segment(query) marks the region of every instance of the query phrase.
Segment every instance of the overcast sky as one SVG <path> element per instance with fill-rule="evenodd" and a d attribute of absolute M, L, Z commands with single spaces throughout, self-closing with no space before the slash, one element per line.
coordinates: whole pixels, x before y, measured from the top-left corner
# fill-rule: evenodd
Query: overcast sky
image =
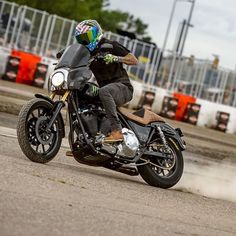
<path fill-rule="evenodd" d="M 220 56 L 220 65 L 231 69 L 235 69 L 236 61 L 236 0 L 196 0 L 195 6 L 192 19 L 193 28 L 190 28 L 185 46 L 184 55 L 188 56 L 193 53 L 197 58 L 206 59 L 213 59 L 212 53 Z M 129 12 L 136 17 L 140 17 L 143 21 L 149 25 L 148 31 L 154 42 L 160 47 L 162 47 L 172 7 L 174 0 L 110 0 L 110 9 L 118 9 Z M 168 50 L 173 48 L 175 36 L 179 23 L 188 17 L 191 4 L 183 1 L 178 1 L 167 45 Z"/>

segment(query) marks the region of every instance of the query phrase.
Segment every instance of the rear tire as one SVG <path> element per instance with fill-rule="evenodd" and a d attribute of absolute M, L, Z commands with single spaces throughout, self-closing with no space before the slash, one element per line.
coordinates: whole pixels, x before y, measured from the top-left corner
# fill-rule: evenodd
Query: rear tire
<path fill-rule="evenodd" d="M 173 172 L 166 176 L 159 176 L 158 171 L 154 170 L 153 166 L 150 164 L 139 166 L 138 169 L 141 176 L 144 180 L 147 183 L 152 186 L 161 188 L 166 189 L 171 187 L 175 185 L 179 181 L 181 177 L 183 172 L 184 164 L 182 153 L 179 148 L 177 144 L 170 140 L 167 140 L 169 146 L 173 152 L 175 156 L 176 160 L 175 159 L 175 164 L 172 170 Z"/>
<path fill-rule="evenodd" d="M 64 127 L 60 119 L 57 118 L 49 132 L 43 132 L 43 128 L 48 122 L 51 118 L 48 118 L 53 107 L 52 103 L 42 99 L 36 98 L 31 100 L 26 104 L 22 108 L 19 115 L 18 119 L 17 128 L 17 134 L 18 142 L 23 152 L 31 161 L 41 163 L 46 163 L 52 160 L 57 154 L 61 146 L 63 135 L 62 131 Z M 49 146 L 47 150 L 45 149 Z"/>

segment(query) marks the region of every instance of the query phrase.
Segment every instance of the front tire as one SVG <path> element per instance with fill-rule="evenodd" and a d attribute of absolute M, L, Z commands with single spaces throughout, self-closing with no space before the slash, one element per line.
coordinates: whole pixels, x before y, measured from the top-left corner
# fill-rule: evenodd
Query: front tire
<path fill-rule="evenodd" d="M 42 99 L 36 98 L 31 100 L 25 105 L 21 109 L 18 119 L 17 128 L 17 134 L 18 142 L 23 152 L 31 161 L 41 163 L 46 163 L 53 159 L 57 154 L 61 146 L 63 135 L 62 131 L 64 127 L 60 119 L 56 119 L 49 132 L 45 128 L 49 121 L 51 116 L 51 112 L 53 105 L 49 102 Z"/>
<path fill-rule="evenodd" d="M 146 182 L 150 185 L 152 186 L 161 188 L 166 189 L 171 187 L 175 185 L 180 179 L 183 173 L 184 164 L 182 152 L 180 150 L 177 144 L 172 140 L 168 139 L 167 142 L 174 156 L 175 160 L 175 164 L 174 166 L 169 173 L 165 174 L 164 171 L 157 167 L 155 167 L 150 164 L 139 166 L 138 169 L 141 176 L 144 180 Z"/>

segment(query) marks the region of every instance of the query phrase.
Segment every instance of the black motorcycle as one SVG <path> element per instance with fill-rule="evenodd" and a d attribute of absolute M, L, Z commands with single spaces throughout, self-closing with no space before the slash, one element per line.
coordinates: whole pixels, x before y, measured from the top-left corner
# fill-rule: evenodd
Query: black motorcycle
<path fill-rule="evenodd" d="M 65 136 L 65 127 L 62 115 L 62 109 L 67 103 L 67 107 L 70 130 L 68 136 L 71 151 L 75 159 L 80 163 L 95 166 L 101 166 L 116 171 L 135 176 L 140 174 L 145 181 L 150 185 L 163 188 L 169 188 L 175 185 L 180 179 L 182 175 L 184 163 L 182 153 L 185 148 L 185 143 L 181 138 L 183 135 L 180 129 L 174 129 L 164 121 L 164 119 L 156 114 L 146 109 L 139 110 L 132 113 L 127 109 L 123 107 L 118 107 L 117 112 L 123 128 L 124 141 L 110 144 L 104 142 L 104 137 L 111 131 L 109 122 L 102 104 L 99 99 L 98 94 L 99 88 L 94 83 L 88 82 L 92 75 L 89 65 L 93 60 L 102 60 L 107 51 L 111 49 L 112 45 L 106 44 L 101 46 L 102 54 L 91 58 L 90 54 L 86 47 L 76 44 L 67 47 L 62 54 L 56 67 L 49 80 L 50 97 L 39 94 L 35 94 L 35 98 L 26 103 L 21 110 L 18 121 L 17 130 L 17 135 L 19 144 L 24 154 L 33 162 L 44 163 L 51 161 L 57 154 L 60 148 L 62 140 Z"/>

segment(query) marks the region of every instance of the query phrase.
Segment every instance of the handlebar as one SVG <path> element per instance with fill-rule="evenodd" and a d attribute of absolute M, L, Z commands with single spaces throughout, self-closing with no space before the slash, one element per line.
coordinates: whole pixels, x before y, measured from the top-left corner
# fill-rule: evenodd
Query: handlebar
<path fill-rule="evenodd" d="M 89 60 L 89 66 L 93 61 L 104 60 L 104 56 L 102 55 L 98 55 L 93 57 Z"/>

